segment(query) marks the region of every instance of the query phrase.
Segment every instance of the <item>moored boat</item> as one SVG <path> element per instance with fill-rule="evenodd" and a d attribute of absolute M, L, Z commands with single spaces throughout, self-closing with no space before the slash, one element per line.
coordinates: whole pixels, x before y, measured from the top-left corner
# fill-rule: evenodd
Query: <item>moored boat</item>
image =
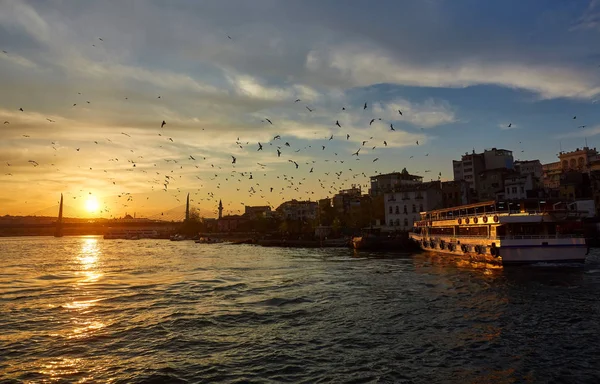
<path fill-rule="evenodd" d="M 420 213 L 422 219 L 415 223 L 415 231 L 409 234 L 410 238 L 417 242 L 423 250 L 463 256 L 474 260 L 506 265 L 512 264 L 549 263 L 584 263 L 589 250 L 584 239 L 581 212 L 569 208 L 568 204 L 559 202 L 552 204 L 537 200 L 535 201 L 511 202 L 492 201 Z"/>
<path fill-rule="evenodd" d="M 195 240 L 195 243 L 206 244 L 210 244 L 223 243 L 223 240 L 218 238 L 205 237 L 201 237 L 197 240 Z"/>

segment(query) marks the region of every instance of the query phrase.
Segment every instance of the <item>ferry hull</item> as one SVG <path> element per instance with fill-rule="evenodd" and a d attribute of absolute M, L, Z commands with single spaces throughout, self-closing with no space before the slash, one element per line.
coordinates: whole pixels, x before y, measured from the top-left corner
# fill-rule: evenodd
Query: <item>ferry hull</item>
<path fill-rule="evenodd" d="M 426 251 L 458 256 L 475 261 L 499 265 L 518 265 L 542 263 L 584 263 L 588 250 L 584 239 L 570 239 L 570 242 L 564 242 L 559 244 L 541 245 L 512 244 L 503 245 L 501 241 L 483 240 L 463 244 L 447 239 L 441 238 L 436 241 L 425 241 L 419 236 L 412 236 L 413 241 L 417 242 L 422 250 Z M 492 243 L 497 246 L 494 253 Z"/>

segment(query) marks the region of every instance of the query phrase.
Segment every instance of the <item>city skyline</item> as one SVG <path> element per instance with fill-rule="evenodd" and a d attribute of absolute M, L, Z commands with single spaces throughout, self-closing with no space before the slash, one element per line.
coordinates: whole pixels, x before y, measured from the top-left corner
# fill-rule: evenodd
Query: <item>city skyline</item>
<path fill-rule="evenodd" d="M 28 214 L 57 204 L 60 193 L 65 193 L 65 206 L 79 206 L 82 216 L 123 216 L 125 212 L 147 215 L 182 204 L 190 191 L 194 205 L 214 214 L 220 198 L 229 213 L 243 212 L 242 204 L 275 206 L 292 199 L 317 201 L 358 183 L 366 193 L 369 176 L 406 169 L 428 179 L 453 180 L 452 161 L 469 151 L 495 147 L 512 150 L 515 160 L 557 161 L 556 153 L 599 144 L 600 57 L 594 44 L 600 34 L 598 1 L 552 2 L 524 4 L 515 1 L 487 4 L 430 0 L 418 2 L 343 3 L 244 1 L 169 4 L 108 2 L 80 3 L 14 1 L 0 3 L 0 62 L 0 118 L 3 124 L 0 129 L 0 214 Z"/>

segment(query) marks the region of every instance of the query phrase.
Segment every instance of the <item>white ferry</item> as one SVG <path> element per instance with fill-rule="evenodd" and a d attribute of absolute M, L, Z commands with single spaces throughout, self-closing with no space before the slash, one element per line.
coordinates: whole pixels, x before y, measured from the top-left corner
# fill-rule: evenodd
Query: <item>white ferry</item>
<path fill-rule="evenodd" d="M 420 213 L 421 220 L 414 223 L 415 231 L 409 234 L 410 238 L 418 242 L 423 250 L 464 256 L 477 261 L 483 261 L 502 265 L 540 263 L 583 263 L 589 251 L 583 233 L 583 225 L 581 219 L 582 212 L 570 209 L 566 204 L 560 202 L 552 204 L 542 201 L 509 202 L 491 201 Z"/>

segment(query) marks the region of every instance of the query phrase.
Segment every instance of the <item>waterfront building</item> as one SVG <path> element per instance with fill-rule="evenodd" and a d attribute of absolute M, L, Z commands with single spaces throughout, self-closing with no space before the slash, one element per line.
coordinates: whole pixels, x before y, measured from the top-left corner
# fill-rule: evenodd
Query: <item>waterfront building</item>
<path fill-rule="evenodd" d="M 405 167 L 401 172 L 394 172 L 386 174 L 382 174 L 370 177 L 370 184 L 369 195 L 373 197 L 380 196 L 386 193 L 391 192 L 397 187 L 402 186 L 413 185 L 422 183 L 423 177 L 409 174 Z"/>
<path fill-rule="evenodd" d="M 571 170 L 575 170 L 581 172 L 588 172 L 588 166 L 590 166 L 592 162 L 598 160 L 598 153 L 596 148 L 590 148 L 586 146 L 582 148 L 576 148 L 576 150 L 569 152 L 560 152 L 558 156 L 560 160 L 562 171 L 565 172 Z"/>
<path fill-rule="evenodd" d="M 454 181 L 458 181 L 463 180 L 467 182 L 472 195 L 475 197 L 479 182 L 479 174 L 485 170 L 485 164 L 484 155 L 476 153 L 473 149 L 472 154 L 466 153 L 461 157 L 461 160 L 453 160 L 453 169 Z"/>
<path fill-rule="evenodd" d="M 317 218 L 318 206 L 318 202 L 306 201 L 300 201 L 293 199 L 295 200 L 288 201 L 281 204 L 276 210 L 280 215 L 283 219 L 292 220 L 313 220 Z"/>
<path fill-rule="evenodd" d="M 385 214 L 385 225 L 381 228 L 386 231 L 403 230 L 409 230 L 413 227 L 413 223 L 418 220 L 420 212 L 442 208 L 443 202 L 443 194 L 440 180 L 431 182 L 421 183 L 410 185 L 405 185 L 397 186 L 393 192 L 389 192 L 384 194 Z"/>

